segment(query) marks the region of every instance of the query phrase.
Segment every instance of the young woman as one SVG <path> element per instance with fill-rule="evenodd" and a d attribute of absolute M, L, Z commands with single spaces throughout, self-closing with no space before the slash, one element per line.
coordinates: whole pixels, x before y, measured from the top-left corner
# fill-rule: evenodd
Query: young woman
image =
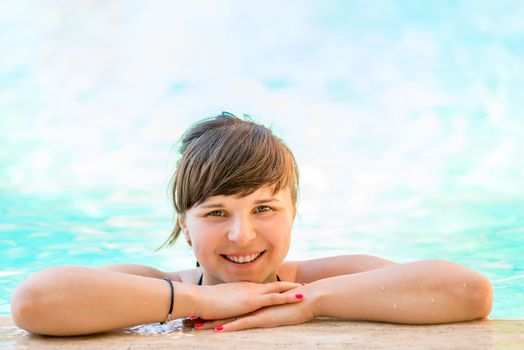
<path fill-rule="evenodd" d="M 377 257 L 364 255 L 345 255 L 313 260 L 284 262 L 289 247 L 291 231 L 296 212 L 298 184 L 298 171 L 292 152 L 264 126 L 225 113 L 200 122 L 188 130 L 182 139 L 181 154 L 173 179 L 173 201 L 179 219 L 166 245 L 172 244 L 181 233 L 193 250 L 200 267 L 188 271 L 166 272 L 150 267 L 137 265 L 113 265 L 97 268 L 71 266 L 55 267 L 35 273 L 17 287 L 12 298 L 12 316 L 18 326 L 34 333 L 53 335 L 75 335 L 99 332 L 146 323 L 161 322 L 187 317 L 197 329 L 214 329 L 221 332 L 257 327 L 268 327 L 304 323 L 321 316 L 350 320 L 366 320 L 410 324 L 432 324 L 472 320 L 488 316 L 492 303 L 492 289 L 489 281 L 480 274 L 454 263 L 440 260 L 427 260 L 401 264 Z"/>

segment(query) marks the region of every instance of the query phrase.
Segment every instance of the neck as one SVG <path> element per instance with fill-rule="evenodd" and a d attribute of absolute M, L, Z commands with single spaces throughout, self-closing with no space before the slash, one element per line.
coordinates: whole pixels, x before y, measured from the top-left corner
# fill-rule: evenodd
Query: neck
<path fill-rule="evenodd" d="M 224 283 L 228 283 L 221 280 L 210 275 L 204 271 L 203 270 L 202 285 L 212 285 Z M 270 274 L 261 282 L 251 281 L 252 282 L 264 284 L 267 283 L 275 282 L 278 280 L 276 271 Z M 240 281 L 234 281 L 237 282 L 242 282 Z"/>
<path fill-rule="evenodd" d="M 262 283 L 267 283 L 276 282 L 277 280 L 277 274 L 278 273 L 274 272 L 272 273 L 266 277 Z"/>

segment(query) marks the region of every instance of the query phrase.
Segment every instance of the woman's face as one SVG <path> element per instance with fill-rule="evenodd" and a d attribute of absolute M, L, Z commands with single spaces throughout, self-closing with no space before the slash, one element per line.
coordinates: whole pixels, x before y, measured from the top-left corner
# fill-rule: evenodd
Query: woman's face
<path fill-rule="evenodd" d="M 290 235 L 295 212 L 289 189 L 283 190 L 274 195 L 271 187 L 264 187 L 244 197 L 234 196 L 214 196 L 186 211 L 185 215 L 180 218 L 180 223 L 186 238 L 190 240 L 196 257 L 204 270 L 204 284 L 215 284 L 225 282 L 249 281 L 260 283 L 267 281 L 274 281 L 277 268 L 281 265 L 288 251 L 290 243 Z"/>

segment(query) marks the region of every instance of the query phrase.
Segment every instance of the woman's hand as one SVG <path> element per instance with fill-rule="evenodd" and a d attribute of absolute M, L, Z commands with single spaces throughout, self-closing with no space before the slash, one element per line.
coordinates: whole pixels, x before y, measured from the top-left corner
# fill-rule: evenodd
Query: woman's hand
<path fill-rule="evenodd" d="M 201 319 L 208 320 L 226 319 L 240 315 L 244 315 L 265 307 L 277 305 L 301 302 L 301 296 L 294 293 L 282 293 L 302 286 L 298 283 L 288 282 L 276 282 L 263 284 L 259 284 L 250 282 L 237 282 L 233 283 L 228 283 L 198 287 L 194 296 L 197 307 L 194 314 Z"/>
<path fill-rule="evenodd" d="M 281 305 L 272 305 L 238 317 L 233 317 L 218 319 L 207 321 L 196 319 L 191 320 L 197 330 L 214 328 L 218 331 L 233 331 L 251 328 L 260 328 L 299 324 L 307 322 L 315 318 L 314 303 L 314 298 L 312 294 L 308 294 L 309 298 L 302 298 L 301 289 L 296 288 L 281 295 L 296 296 L 304 301 L 300 303 L 289 303 Z"/>

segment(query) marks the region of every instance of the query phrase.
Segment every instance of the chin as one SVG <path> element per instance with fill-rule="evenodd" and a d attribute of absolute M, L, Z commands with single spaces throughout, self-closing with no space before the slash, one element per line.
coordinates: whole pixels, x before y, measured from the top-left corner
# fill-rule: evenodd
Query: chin
<path fill-rule="evenodd" d="M 253 275 L 251 276 L 247 275 L 241 276 L 243 275 L 227 275 L 223 276 L 222 281 L 225 283 L 246 282 L 259 283 L 263 283 L 264 279 L 264 278 L 259 276 Z"/>
<path fill-rule="evenodd" d="M 236 277 L 232 277 L 225 280 L 226 283 L 243 282 L 261 283 L 260 279 L 256 278 L 248 278 Z"/>

